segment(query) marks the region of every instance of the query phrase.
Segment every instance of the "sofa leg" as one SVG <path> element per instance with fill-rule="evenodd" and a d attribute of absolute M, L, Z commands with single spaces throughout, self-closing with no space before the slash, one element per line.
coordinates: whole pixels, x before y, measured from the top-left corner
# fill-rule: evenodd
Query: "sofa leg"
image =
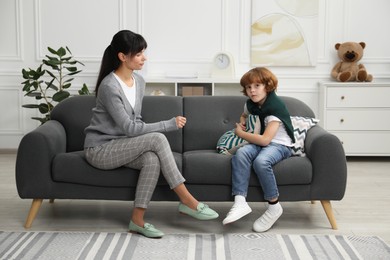
<path fill-rule="evenodd" d="M 34 220 L 39 210 L 42 203 L 43 199 L 33 199 L 29 213 L 26 221 L 24 226 L 27 230 L 28 229 L 31 227 L 32 223 Z"/>
<path fill-rule="evenodd" d="M 331 204 L 332 203 L 328 200 L 321 200 L 321 203 L 324 210 L 331 225 L 332 229 L 336 230 L 338 229 L 335 217 L 334 216 Z"/>
<path fill-rule="evenodd" d="M 54 199 L 50 199 L 49 202 L 50 203 L 54 203 Z"/>

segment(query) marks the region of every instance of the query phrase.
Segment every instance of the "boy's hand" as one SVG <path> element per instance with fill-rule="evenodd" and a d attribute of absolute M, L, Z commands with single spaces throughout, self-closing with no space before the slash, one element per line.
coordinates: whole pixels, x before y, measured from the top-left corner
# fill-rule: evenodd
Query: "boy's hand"
<path fill-rule="evenodd" d="M 245 126 L 244 126 L 240 123 L 236 123 L 235 134 L 240 137 L 241 137 L 241 133 L 245 132 L 246 128 Z"/>

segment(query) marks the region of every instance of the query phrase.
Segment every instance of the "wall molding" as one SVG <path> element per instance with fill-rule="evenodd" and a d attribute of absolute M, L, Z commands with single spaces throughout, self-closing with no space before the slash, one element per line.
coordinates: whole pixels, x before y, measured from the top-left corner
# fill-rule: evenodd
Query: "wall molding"
<path fill-rule="evenodd" d="M 13 57 L 12 55 L 8 56 L 3 55 L 2 57 L 0 54 L 0 61 L 23 61 L 23 50 L 22 46 L 23 38 L 23 26 L 22 28 L 23 15 L 21 15 L 22 11 L 22 7 L 21 0 L 16 0 L 14 1 L 15 5 L 15 21 L 16 33 L 15 31 L 16 37 L 16 53 Z"/>
<path fill-rule="evenodd" d="M 35 38 L 36 45 L 35 48 L 35 57 L 36 61 L 40 61 L 45 58 L 45 54 L 43 52 L 42 28 L 42 23 L 41 18 L 42 14 L 41 7 L 42 5 L 41 0 L 34 0 L 34 12 Z M 118 30 L 121 30 L 125 28 L 125 21 L 126 13 L 125 9 L 126 3 L 125 5 L 125 0 L 117 0 L 118 4 Z M 84 62 L 99 63 L 101 62 L 101 56 L 88 56 L 78 55 L 76 59 L 81 60 Z"/>
<path fill-rule="evenodd" d="M 15 101 L 18 103 L 16 105 L 18 110 L 17 112 L 18 118 L 17 123 L 18 127 L 17 128 L 5 129 L 0 125 L 0 135 L 11 135 L 16 134 L 18 135 L 23 134 L 24 126 L 24 112 L 22 106 L 22 102 L 23 96 L 20 88 L 16 88 L 3 86 L 0 85 L 0 92 L 4 92 L 8 91 L 12 92 L 16 92 L 17 99 Z"/>

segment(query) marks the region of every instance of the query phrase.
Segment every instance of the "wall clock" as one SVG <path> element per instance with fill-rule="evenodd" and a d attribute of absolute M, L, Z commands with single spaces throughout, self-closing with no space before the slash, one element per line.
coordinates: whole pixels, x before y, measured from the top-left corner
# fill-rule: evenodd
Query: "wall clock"
<path fill-rule="evenodd" d="M 215 55 L 215 56 L 213 60 L 212 69 L 212 74 L 211 72 L 212 77 L 224 77 L 224 78 L 228 77 L 233 78 L 234 76 L 234 61 L 232 55 L 226 52 L 220 52 Z"/>

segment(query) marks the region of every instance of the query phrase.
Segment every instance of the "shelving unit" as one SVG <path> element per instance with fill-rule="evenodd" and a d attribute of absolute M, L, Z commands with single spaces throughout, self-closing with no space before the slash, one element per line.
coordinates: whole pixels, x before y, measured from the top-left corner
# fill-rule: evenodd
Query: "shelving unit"
<path fill-rule="evenodd" d="M 215 95 L 219 96 L 226 95 L 231 96 L 238 95 L 242 95 L 241 91 L 241 87 L 239 83 L 239 79 L 226 79 L 204 78 L 145 78 L 146 82 L 146 95 L 151 95 L 153 91 L 162 91 L 166 95 L 177 96 L 182 94 L 181 88 L 184 86 L 188 86 L 205 87 L 204 95 Z"/>

